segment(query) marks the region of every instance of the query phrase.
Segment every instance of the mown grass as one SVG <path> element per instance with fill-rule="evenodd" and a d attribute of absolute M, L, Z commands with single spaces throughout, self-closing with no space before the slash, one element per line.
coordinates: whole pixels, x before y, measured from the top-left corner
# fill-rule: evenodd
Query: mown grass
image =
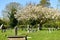
<path fill-rule="evenodd" d="M 28 40 L 60 40 L 60 31 L 55 31 L 51 32 L 45 31 L 38 31 L 40 32 L 31 33 L 28 35 L 32 37 L 32 38 Z"/>
<path fill-rule="evenodd" d="M 18 36 L 26 34 L 29 36 L 27 37 L 32 37 L 27 39 L 30 40 L 60 40 L 60 30 L 56 31 L 57 30 L 50 32 L 49 32 L 45 30 L 35 32 L 27 33 L 25 32 L 27 31 L 24 31 L 18 30 Z M 8 40 L 8 38 L 6 37 L 10 36 L 14 36 L 15 34 L 14 33 L 14 29 L 10 29 L 10 30 L 5 31 L 7 32 L 2 33 L 0 29 L 0 40 Z"/>

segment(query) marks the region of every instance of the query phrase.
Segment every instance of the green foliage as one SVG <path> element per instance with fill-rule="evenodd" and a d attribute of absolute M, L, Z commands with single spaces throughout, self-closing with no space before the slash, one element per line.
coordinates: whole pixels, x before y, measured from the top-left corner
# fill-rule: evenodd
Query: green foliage
<path fill-rule="evenodd" d="M 44 7 L 49 7 L 50 6 L 50 2 L 49 1 L 51 0 L 41 0 L 39 5 L 42 5 Z"/>
<path fill-rule="evenodd" d="M 9 19 L 10 19 L 10 24 L 9 22 L 10 26 L 10 27 L 14 28 L 17 24 L 18 22 L 16 18 L 14 16 L 15 12 L 16 14 L 16 9 L 14 7 L 11 11 Z"/>
<path fill-rule="evenodd" d="M 21 8 L 19 3 L 15 2 L 12 2 L 6 5 L 6 9 L 9 13 L 13 8 L 17 9 L 20 9 Z"/>
<path fill-rule="evenodd" d="M 14 18 L 13 18 L 11 19 L 10 20 L 10 27 L 14 28 L 17 24 L 18 21 Z"/>
<path fill-rule="evenodd" d="M 0 25 L 4 23 L 3 20 L 0 19 Z"/>
<path fill-rule="evenodd" d="M 33 26 L 37 24 L 37 20 L 33 18 L 30 18 L 29 20 L 29 24 Z"/>
<path fill-rule="evenodd" d="M 57 4 L 57 8 L 60 9 L 60 0 L 58 0 Z"/>
<path fill-rule="evenodd" d="M 5 8 L 7 8 L 3 11 L 4 15 L 4 17 L 6 20 L 7 18 L 9 22 L 5 25 L 11 27 L 13 28 L 17 25 L 18 21 L 15 17 L 14 15 L 15 15 L 19 8 L 20 11 L 20 7 L 21 8 L 19 3 L 14 2 L 10 2 L 12 3 L 7 4 Z"/>
<path fill-rule="evenodd" d="M 25 20 L 19 20 L 19 23 L 17 24 L 22 25 L 26 25 L 27 23 L 27 21 Z"/>
<path fill-rule="evenodd" d="M 0 25 L 3 23 L 1 19 L 0 20 Z"/>
<path fill-rule="evenodd" d="M 44 25 L 43 23 L 43 27 L 48 27 L 46 28 L 52 27 L 50 28 L 55 27 L 58 25 L 53 21 L 48 21 L 50 22 L 46 22 Z"/>
<path fill-rule="evenodd" d="M 3 24 L 5 24 L 6 26 L 7 22 L 1 19 L 0 20 L 0 25 Z"/>
<path fill-rule="evenodd" d="M 57 20 L 56 23 L 57 26 L 60 27 L 60 21 Z"/>

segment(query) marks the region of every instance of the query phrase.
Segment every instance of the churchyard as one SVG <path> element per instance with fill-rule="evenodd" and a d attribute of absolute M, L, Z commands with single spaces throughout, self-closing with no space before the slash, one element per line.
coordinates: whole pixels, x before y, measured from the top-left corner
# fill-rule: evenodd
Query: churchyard
<path fill-rule="evenodd" d="M 48 30 L 44 30 L 33 32 L 28 33 L 28 32 L 24 30 L 22 31 L 23 30 L 18 30 L 18 36 L 25 35 L 27 35 L 27 40 L 60 40 L 60 30 L 57 30 L 49 32 Z M 7 29 L 7 31 L 2 33 L 0 29 L 0 40 L 8 40 L 7 36 L 8 37 L 9 36 L 14 36 L 15 34 L 14 29 Z"/>

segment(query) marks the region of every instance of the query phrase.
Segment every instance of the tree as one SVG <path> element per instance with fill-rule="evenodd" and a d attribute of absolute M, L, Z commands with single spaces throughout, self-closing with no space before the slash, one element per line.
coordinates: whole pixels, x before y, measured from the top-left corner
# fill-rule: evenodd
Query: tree
<path fill-rule="evenodd" d="M 17 25 L 18 21 L 14 16 L 14 14 L 15 14 L 17 10 L 16 10 L 14 7 L 11 11 L 9 18 L 10 20 L 10 24 L 9 22 L 10 26 L 11 27 L 13 28 Z"/>
<path fill-rule="evenodd" d="M 23 9 L 18 12 L 18 15 L 17 13 L 15 17 L 19 20 L 27 20 L 27 23 L 29 19 L 30 23 L 30 24 L 34 25 L 36 25 L 32 23 L 36 23 L 40 25 L 39 28 L 40 31 L 42 29 L 42 25 L 48 21 L 57 19 L 57 18 L 60 14 L 59 15 L 60 12 L 56 9 L 44 7 L 40 6 L 33 5 L 29 5 L 23 8 Z M 36 20 L 36 21 L 35 22 L 35 20 Z"/>
<path fill-rule="evenodd" d="M 9 23 L 10 27 L 14 28 L 17 24 L 18 20 L 16 19 L 14 15 L 16 14 L 19 9 L 20 11 L 20 4 L 15 2 L 12 2 L 6 5 L 6 9 L 3 11 L 5 16 L 9 19 Z"/>
<path fill-rule="evenodd" d="M 37 4 L 42 6 L 45 7 L 49 7 L 50 5 L 50 0 L 41 0 L 40 3 L 41 4 Z"/>
<path fill-rule="evenodd" d="M 0 21 L 0 25 L 5 24 L 5 23 L 1 18 Z"/>
<path fill-rule="evenodd" d="M 60 9 L 60 0 L 58 0 L 57 7 L 58 8 Z"/>

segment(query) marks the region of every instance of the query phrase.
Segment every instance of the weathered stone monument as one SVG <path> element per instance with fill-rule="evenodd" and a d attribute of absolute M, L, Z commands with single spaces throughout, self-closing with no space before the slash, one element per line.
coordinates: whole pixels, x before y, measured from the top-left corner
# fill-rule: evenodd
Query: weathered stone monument
<path fill-rule="evenodd" d="M 18 32 L 17 31 L 18 29 L 16 25 L 15 30 L 15 34 L 16 36 Z"/>
<path fill-rule="evenodd" d="M 29 34 L 29 25 L 27 25 L 27 31 Z"/>
<path fill-rule="evenodd" d="M 27 40 L 27 36 L 10 36 L 9 35 L 8 40 Z"/>
<path fill-rule="evenodd" d="M 9 35 L 8 40 L 27 40 L 27 35 L 21 36 L 16 35 L 19 33 L 17 31 L 18 29 L 16 25 L 15 30 L 15 36 L 10 36 Z"/>
<path fill-rule="evenodd" d="M 38 32 L 39 30 L 39 24 L 37 25 L 38 27 Z"/>
<path fill-rule="evenodd" d="M 7 29 L 4 25 L 3 23 L 0 27 L 0 30 L 1 28 L 2 32 L 6 32 L 6 28 Z"/>

